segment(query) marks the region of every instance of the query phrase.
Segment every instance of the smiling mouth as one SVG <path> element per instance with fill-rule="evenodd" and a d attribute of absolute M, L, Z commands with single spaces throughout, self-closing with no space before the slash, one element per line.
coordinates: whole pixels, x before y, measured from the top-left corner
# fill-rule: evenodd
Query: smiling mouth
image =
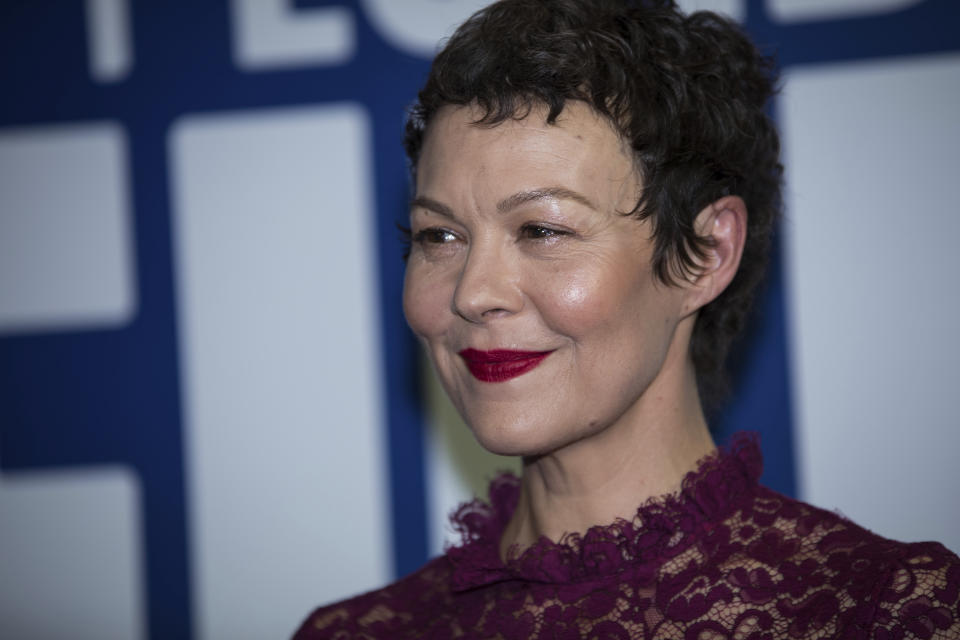
<path fill-rule="evenodd" d="M 519 376 L 537 367 L 552 351 L 530 351 L 498 350 L 484 351 L 468 348 L 459 352 L 472 375 L 483 382 L 503 382 Z"/>

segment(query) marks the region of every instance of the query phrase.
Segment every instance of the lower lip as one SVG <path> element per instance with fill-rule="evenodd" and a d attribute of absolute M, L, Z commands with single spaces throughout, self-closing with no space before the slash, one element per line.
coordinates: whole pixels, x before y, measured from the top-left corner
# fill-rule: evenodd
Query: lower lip
<path fill-rule="evenodd" d="M 480 351 L 472 349 L 464 349 L 458 353 L 464 360 L 472 375 L 483 382 L 503 382 L 522 375 L 538 366 L 552 351 L 545 351 L 532 352 L 503 350 L 489 351 Z"/>

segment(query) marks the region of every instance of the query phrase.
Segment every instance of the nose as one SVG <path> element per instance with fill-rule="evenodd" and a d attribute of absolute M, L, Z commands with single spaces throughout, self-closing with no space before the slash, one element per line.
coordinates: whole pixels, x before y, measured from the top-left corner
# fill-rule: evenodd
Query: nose
<path fill-rule="evenodd" d="M 515 260 L 504 251 L 488 243 L 478 242 L 471 246 L 459 277 L 452 301 L 452 309 L 454 313 L 472 323 L 481 323 L 497 318 L 511 315 L 520 311 L 523 305 L 523 295 L 520 286 L 520 272 Z"/>

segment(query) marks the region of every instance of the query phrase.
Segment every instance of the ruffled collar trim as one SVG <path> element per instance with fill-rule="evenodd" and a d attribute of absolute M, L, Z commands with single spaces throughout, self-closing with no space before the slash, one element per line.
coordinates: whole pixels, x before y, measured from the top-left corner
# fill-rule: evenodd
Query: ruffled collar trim
<path fill-rule="evenodd" d="M 452 517 L 452 525 L 461 536 L 461 544 L 448 549 L 446 554 L 453 566 L 452 586 L 455 591 L 462 591 L 498 582 L 517 579 L 542 583 L 577 583 L 620 573 L 626 570 L 652 570 L 689 547 L 691 536 L 710 532 L 757 483 L 762 469 L 762 458 L 756 434 L 739 433 L 724 447 L 699 462 L 696 469 L 686 475 L 678 492 L 654 498 L 640 505 L 632 522 L 620 519 L 609 525 L 592 527 L 584 535 L 568 533 L 556 543 L 544 537 L 521 553 L 511 552 L 506 562 L 499 558 L 499 540 L 517 504 L 520 488 L 520 479 L 509 473 L 498 476 L 490 483 L 488 503 L 478 500 L 462 504 Z"/>

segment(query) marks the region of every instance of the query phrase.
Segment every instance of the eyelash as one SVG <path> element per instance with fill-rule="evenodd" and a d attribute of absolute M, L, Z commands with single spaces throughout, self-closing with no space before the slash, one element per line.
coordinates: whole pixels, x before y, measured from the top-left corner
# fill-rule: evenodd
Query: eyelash
<path fill-rule="evenodd" d="M 539 224 L 531 223 L 522 226 L 520 230 L 522 235 L 526 236 L 529 239 L 543 240 L 570 235 L 570 232 L 553 228 Z"/>
<path fill-rule="evenodd" d="M 451 244 L 461 238 L 458 233 L 443 227 L 427 227 L 412 234 L 410 229 L 398 225 L 402 234 L 403 248 L 403 260 L 407 261 L 414 246 L 429 255 L 439 256 L 441 251 L 452 249 Z M 518 232 L 518 241 L 523 240 L 546 246 L 551 245 L 560 238 L 573 235 L 573 232 L 535 223 L 528 223 L 521 226 Z"/>
<path fill-rule="evenodd" d="M 414 237 L 414 241 L 421 244 L 427 243 L 434 244 L 442 244 L 442 241 L 438 242 L 436 238 L 440 235 L 443 235 L 456 237 L 456 233 L 441 227 L 431 227 L 418 231 Z"/>
<path fill-rule="evenodd" d="M 409 244 L 411 242 L 418 244 L 444 244 L 442 240 L 438 240 L 438 236 L 443 235 L 457 237 L 456 233 L 442 227 L 428 227 L 411 235 L 409 229 L 403 229 L 405 242 Z M 536 240 L 547 239 L 570 235 L 570 232 L 532 223 L 521 226 L 519 233 L 521 238 Z"/>

